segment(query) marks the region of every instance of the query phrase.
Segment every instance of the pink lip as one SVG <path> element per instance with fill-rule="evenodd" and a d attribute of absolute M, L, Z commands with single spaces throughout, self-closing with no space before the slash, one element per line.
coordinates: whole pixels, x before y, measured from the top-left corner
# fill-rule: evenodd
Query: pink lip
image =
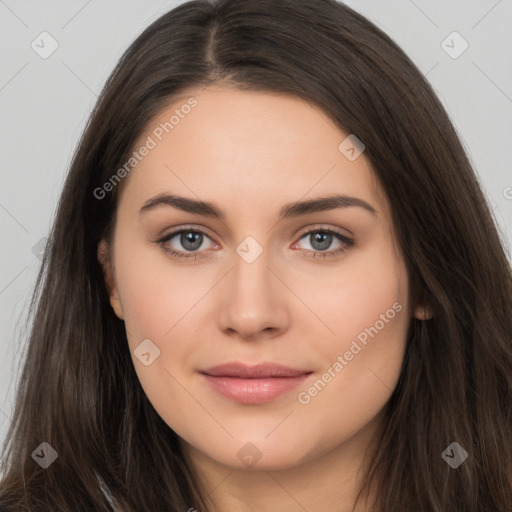
<path fill-rule="evenodd" d="M 280 365 L 269 363 L 250 366 L 239 363 L 229 363 L 219 365 L 200 372 L 212 388 L 221 395 L 238 403 L 251 404 L 259 404 L 271 401 L 279 396 L 296 388 L 312 372 L 290 368 Z"/>

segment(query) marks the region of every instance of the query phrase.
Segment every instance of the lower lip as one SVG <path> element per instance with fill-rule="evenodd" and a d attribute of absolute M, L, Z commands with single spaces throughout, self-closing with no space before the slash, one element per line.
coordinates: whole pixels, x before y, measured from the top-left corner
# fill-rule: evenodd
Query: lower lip
<path fill-rule="evenodd" d="M 255 378 L 251 379 L 220 376 L 218 377 L 202 374 L 213 389 L 221 395 L 236 402 L 246 404 L 260 404 L 272 401 L 281 395 L 291 391 L 300 385 L 311 374 L 305 374 L 294 377 L 285 377 Z"/>

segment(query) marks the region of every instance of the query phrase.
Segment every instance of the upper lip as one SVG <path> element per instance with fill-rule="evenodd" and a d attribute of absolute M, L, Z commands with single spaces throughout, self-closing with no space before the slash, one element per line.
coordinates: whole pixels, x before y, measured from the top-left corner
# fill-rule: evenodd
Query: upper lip
<path fill-rule="evenodd" d="M 296 369 L 273 363 L 264 363 L 252 366 L 236 362 L 232 362 L 218 365 L 199 372 L 211 376 L 219 377 L 222 376 L 227 377 L 248 378 L 246 379 L 255 378 L 286 377 L 294 377 L 311 373 L 311 371 Z"/>

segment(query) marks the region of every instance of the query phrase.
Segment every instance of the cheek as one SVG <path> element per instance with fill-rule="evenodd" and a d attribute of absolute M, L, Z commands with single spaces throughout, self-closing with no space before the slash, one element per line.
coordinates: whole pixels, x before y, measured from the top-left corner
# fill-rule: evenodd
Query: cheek
<path fill-rule="evenodd" d="M 406 308 L 396 301 L 393 307 L 386 309 L 390 302 L 374 311 L 379 313 L 354 335 L 340 337 L 338 346 L 330 346 L 331 351 L 326 358 L 328 362 L 319 378 L 308 387 L 302 390 L 299 401 L 308 415 L 324 419 L 321 426 L 324 442 L 334 444 L 340 437 L 349 438 L 370 422 L 380 413 L 392 394 L 399 379 L 406 343 L 406 335 L 407 323 L 405 315 Z M 378 317 L 383 312 L 388 323 Z"/>
<path fill-rule="evenodd" d="M 358 259 L 356 263 L 324 286 L 322 296 L 318 301 L 318 311 L 324 311 L 323 320 L 336 334 L 324 337 L 322 342 L 314 348 L 322 357 L 324 364 L 318 379 L 302 390 L 299 401 L 308 413 L 323 418 L 323 427 L 327 437 L 336 438 L 339 434 L 339 426 L 344 425 L 346 435 L 353 433 L 379 413 L 387 402 L 396 386 L 400 374 L 406 343 L 407 330 L 409 325 L 407 296 L 408 284 L 406 269 L 389 248 Z"/>
<path fill-rule="evenodd" d="M 209 293 L 219 278 L 206 266 L 190 267 L 185 271 L 167 258 L 161 250 L 131 237 L 131 233 L 120 233 L 116 240 L 116 274 L 119 294 L 121 299 L 130 354 L 139 380 L 148 397 L 159 412 L 174 417 L 174 413 L 187 406 L 190 410 L 190 398 L 180 385 L 184 372 L 193 372 L 186 364 L 197 351 L 197 340 L 204 339 L 205 325 L 213 325 L 212 312 L 204 313 Z M 147 365 L 137 355 L 149 352 L 151 364 Z M 180 412 L 182 419 L 187 416 Z"/>
<path fill-rule="evenodd" d="M 317 321 L 318 331 L 323 330 L 322 343 L 315 345 L 315 350 L 332 357 L 350 350 L 352 340 L 359 340 L 364 347 L 365 340 L 369 347 L 369 340 L 377 339 L 382 340 L 389 339 L 395 342 L 378 344 L 380 350 L 393 352 L 401 346 L 408 324 L 407 312 L 408 308 L 407 298 L 408 284 L 407 274 L 404 264 L 395 254 L 389 243 L 384 240 L 380 243 L 376 243 L 373 250 L 362 251 L 352 255 L 339 264 L 339 268 L 324 269 L 316 274 L 316 287 L 311 287 L 311 276 L 303 276 L 298 280 L 296 289 L 310 308 L 324 325 Z M 364 359 L 361 350 L 359 360 Z"/>
<path fill-rule="evenodd" d="M 127 333 L 129 334 L 130 345 L 148 337 L 159 344 L 171 338 L 179 330 L 182 335 L 190 334 L 182 331 L 189 326 L 188 315 L 214 283 L 213 278 L 208 279 L 208 270 L 184 271 L 170 261 L 160 249 L 148 245 L 147 241 L 136 240 L 130 241 L 130 237 L 121 235 L 116 241 L 116 273 Z"/>
<path fill-rule="evenodd" d="M 194 272 L 181 272 L 176 266 L 173 270 L 168 261 L 152 248 L 121 233 L 116 240 L 116 277 L 123 310 L 126 331 L 131 358 L 141 386 L 154 407 L 163 418 L 172 419 L 178 417 L 187 424 L 193 421 L 192 412 L 199 413 L 190 406 L 190 398 L 181 385 L 183 362 L 187 360 L 195 347 L 186 341 L 194 339 L 194 331 L 198 323 L 194 308 L 208 289 L 206 277 Z M 150 353 L 145 362 L 143 354 Z"/>

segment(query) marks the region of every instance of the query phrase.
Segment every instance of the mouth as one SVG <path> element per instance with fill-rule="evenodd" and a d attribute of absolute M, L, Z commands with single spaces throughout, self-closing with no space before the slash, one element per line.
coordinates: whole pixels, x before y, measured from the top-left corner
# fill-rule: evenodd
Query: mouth
<path fill-rule="evenodd" d="M 238 403 L 247 404 L 260 404 L 269 402 L 299 386 L 313 372 L 306 370 L 296 369 L 272 363 L 267 363 L 251 366 L 240 363 L 229 363 L 198 371 L 213 390 L 222 396 Z"/>

